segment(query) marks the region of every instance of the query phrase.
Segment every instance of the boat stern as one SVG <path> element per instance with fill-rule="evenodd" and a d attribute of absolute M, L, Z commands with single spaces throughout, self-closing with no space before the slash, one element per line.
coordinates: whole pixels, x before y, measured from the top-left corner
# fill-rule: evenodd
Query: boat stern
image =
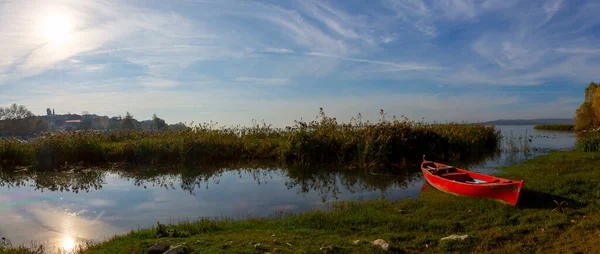
<path fill-rule="evenodd" d="M 512 203 L 513 207 L 514 205 L 515 207 L 518 202 L 520 195 L 521 192 L 524 184 L 524 180 L 521 180 L 518 184 L 516 195 L 514 202 Z"/>

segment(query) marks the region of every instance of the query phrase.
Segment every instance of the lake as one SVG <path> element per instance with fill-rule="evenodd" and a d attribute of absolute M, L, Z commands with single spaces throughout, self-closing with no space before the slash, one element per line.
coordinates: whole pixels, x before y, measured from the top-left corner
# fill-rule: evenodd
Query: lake
<path fill-rule="evenodd" d="M 227 167 L 220 167 L 196 169 L 168 169 L 144 168 L 101 171 L 92 169 L 74 172 L 48 172 L 42 173 L 20 172 L 0 172 L 0 236 L 9 239 L 13 245 L 41 242 L 51 246 L 69 249 L 76 243 L 89 240 L 102 241 L 116 234 L 122 234 L 134 229 L 151 227 L 159 221 L 165 223 L 196 219 L 200 217 L 225 218 L 268 217 L 283 212 L 299 212 L 324 206 L 327 202 L 337 201 L 386 198 L 393 200 L 418 197 L 424 182 L 417 167 L 411 172 L 399 175 L 389 175 L 363 171 L 341 170 L 326 168 L 302 169 L 284 169 L 267 166 L 232 165 Z M 485 173 L 495 173 L 497 167 L 513 164 L 552 150 L 572 149 L 576 141 L 575 133 L 533 130 L 533 126 L 498 126 L 504 137 L 503 146 L 507 149 L 512 140 L 513 146 L 521 147 L 525 141 L 532 150 L 527 153 L 520 152 L 512 153 L 504 152 L 481 158 L 475 162 L 457 161 L 450 164 Z"/>

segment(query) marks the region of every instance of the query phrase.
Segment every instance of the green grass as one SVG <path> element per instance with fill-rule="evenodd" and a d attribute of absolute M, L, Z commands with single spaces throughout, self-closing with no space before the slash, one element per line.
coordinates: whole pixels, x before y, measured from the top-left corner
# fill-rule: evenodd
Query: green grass
<path fill-rule="evenodd" d="M 52 169 L 75 163 L 98 164 L 110 162 L 125 162 L 135 164 L 198 164 L 232 160 L 250 159 L 271 160 L 293 165 L 338 164 L 353 168 L 386 169 L 414 164 L 425 154 L 438 159 L 453 160 L 462 159 L 474 153 L 491 152 L 497 150 L 500 139 L 499 131 L 491 126 L 450 123 L 440 124 L 428 124 L 406 120 L 386 120 L 382 112 L 382 120 L 376 123 L 364 122 L 354 119 L 349 123 L 338 123 L 336 119 L 326 116 L 322 110 L 317 120 L 309 122 L 297 121 L 295 126 L 282 129 L 274 128 L 266 124 L 249 127 L 217 127 L 213 124 L 203 124 L 176 132 L 129 131 L 100 134 L 87 132 L 74 134 L 59 133 L 44 136 L 24 144 L 14 139 L 0 140 L 0 166 L 7 168 L 19 166 L 34 166 L 40 169 Z"/>
<path fill-rule="evenodd" d="M 540 125 L 536 125 L 535 124 L 534 129 L 540 130 L 559 131 L 574 131 L 575 124 L 542 124 Z"/>
<path fill-rule="evenodd" d="M 440 192 L 426 185 L 418 199 L 360 201 L 354 202 L 336 202 L 323 209 L 288 215 L 282 215 L 271 218 L 252 218 L 244 220 L 203 220 L 170 225 L 159 224 L 151 229 L 139 230 L 90 246 L 84 253 L 142 253 L 150 246 L 159 241 L 166 241 L 173 245 L 184 244 L 189 251 L 200 253 L 320 253 L 320 247 L 334 246 L 337 253 L 376 253 L 382 251 L 368 243 L 376 239 L 383 239 L 390 244 L 392 252 L 464 253 L 468 252 L 525 253 L 593 252 L 600 243 L 600 171 L 595 165 L 600 163 L 600 153 L 568 152 L 554 152 L 517 165 L 504 168 L 502 177 L 526 180 L 518 206 L 512 207 L 492 200 L 452 196 Z M 452 234 L 469 235 L 470 239 L 463 242 L 454 241 L 446 242 L 439 239 Z M 568 202 L 563 212 L 551 210 L 556 207 L 554 200 Z M 261 243 L 264 249 L 256 250 L 254 243 Z M 361 240 L 361 244 L 353 245 L 353 240 Z"/>

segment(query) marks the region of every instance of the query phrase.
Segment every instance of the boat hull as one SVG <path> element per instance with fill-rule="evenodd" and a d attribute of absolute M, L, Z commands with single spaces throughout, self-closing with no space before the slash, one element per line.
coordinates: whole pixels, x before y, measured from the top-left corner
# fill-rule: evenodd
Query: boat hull
<path fill-rule="evenodd" d="M 517 181 L 489 176 L 457 168 L 458 172 L 462 174 L 467 174 L 474 179 L 483 179 L 489 182 L 484 183 L 470 183 L 444 178 L 444 175 L 437 175 L 424 166 L 426 162 L 423 162 L 421 169 L 426 180 L 430 185 L 439 190 L 446 193 L 456 195 L 476 197 L 493 199 L 514 206 L 517 204 L 523 184 L 523 180 Z M 431 162 L 426 163 L 433 163 L 437 166 L 443 167 L 447 165 Z M 492 183 L 494 180 L 499 182 L 495 183 Z"/>

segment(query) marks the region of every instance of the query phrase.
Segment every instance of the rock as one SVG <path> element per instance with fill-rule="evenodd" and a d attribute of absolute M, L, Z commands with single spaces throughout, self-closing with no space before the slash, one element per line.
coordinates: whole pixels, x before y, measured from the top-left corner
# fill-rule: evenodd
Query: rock
<path fill-rule="evenodd" d="M 378 239 L 374 241 L 373 240 L 372 244 L 378 246 L 379 246 L 386 251 L 389 249 L 389 244 L 384 240 L 382 239 Z"/>
<path fill-rule="evenodd" d="M 467 235 L 453 235 L 455 234 L 448 236 L 440 239 L 443 241 L 444 240 L 465 240 L 469 238 L 469 236 Z"/>
<path fill-rule="evenodd" d="M 148 249 L 148 253 L 151 254 L 161 254 L 168 250 L 170 246 L 168 243 L 164 242 L 160 242 L 154 245 L 149 248 Z"/>
<path fill-rule="evenodd" d="M 278 253 L 281 251 L 277 248 L 274 248 L 273 251 L 273 253 Z"/>
<path fill-rule="evenodd" d="M 290 244 L 292 243 L 286 242 L 287 245 L 291 247 L 292 246 L 294 245 Z"/>
<path fill-rule="evenodd" d="M 165 254 L 184 254 L 186 253 L 184 247 L 180 245 L 178 246 L 176 246 L 172 248 L 166 252 L 163 253 Z"/>
<path fill-rule="evenodd" d="M 353 245 L 357 245 L 362 241 L 360 240 L 356 240 L 352 242 Z"/>
<path fill-rule="evenodd" d="M 252 245 L 256 245 L 257 243 L 253 241 L 249 243 Z"/>
<path fill-rule="evenodd" d="M 261 250 L 265 248 L 261 245 L 263 244 L 258 243 L 253 246 L 258 250 Z"/>
<path fill-rule="evenodd" d="M 329 246 L 325 247 L 321 247 L 320 250 L 321 251 L 325 253 L 332 253 L 338 248 L 335 246 Z"/>
<path fill-rule="evenodd" d="M 277 236 L 273 233 L 270 235 L 273 237 Z"/>

